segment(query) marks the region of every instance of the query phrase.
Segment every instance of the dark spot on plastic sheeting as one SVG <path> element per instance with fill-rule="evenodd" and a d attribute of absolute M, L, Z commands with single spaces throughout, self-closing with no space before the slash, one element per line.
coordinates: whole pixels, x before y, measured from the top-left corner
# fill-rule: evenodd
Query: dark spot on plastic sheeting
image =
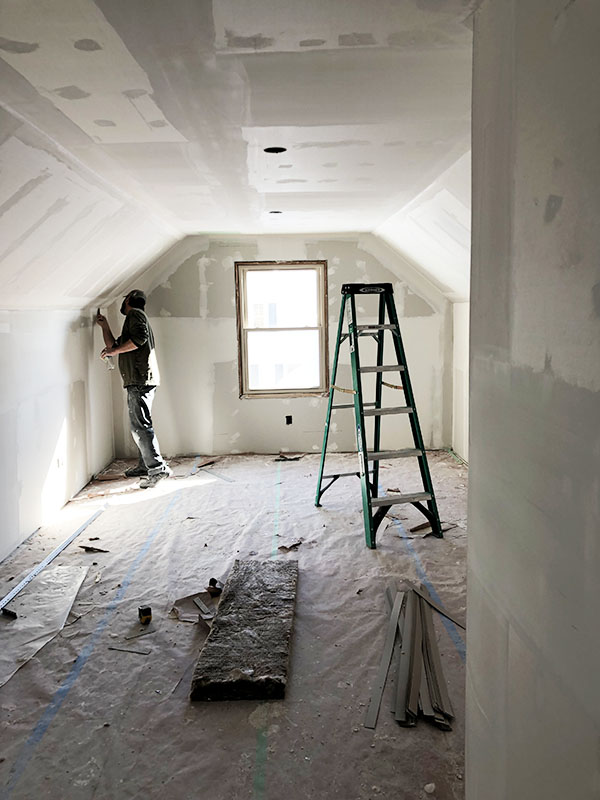
<path fill-rule="evenodd" d="M 84 51 L 91 52 L 95 51 L 102 50 L 101 45 L 96 41 L 92 39 L 81 39 L 74 42 L 74 47 L 79 50 Z"/>
<path fill-rule="evenodd" d="M 66 86 L 55 89 L 54 92 L 60 96 L 65 99 L 73 100 L 77 100 L 86 98 L 91 96 L 90 93 L 86 92 L 80 88 L 71 84 L 70 86 Z"/>
<path fill-rule="evenodd" d="M 324 39 L 306 39 L 299 42 L 299 47 L 313 47 L 322 46 L 327 41 Z"/>
<path fill-rule="evenodd" d="M 562 205 L 563 196 L 549 195 L 546 204 L 544 215 L 544 223 L 550 223 L 554 220 Z"/>
<path fill-rule="evenodd" d="M 7 52 L 18 54 L 24 54 L 33 52 L 39 48 L 39 43 L 31 43 L 13 40 L 2 37 L 0 37 L 0 49 L 1 49 Z"/>
<path fill-rule="evenodd" d="M 135 99 L 142 96 L 147 94 L 146 90 L 142 89 L 129 89 L 121 91 L 123 95 L 131 99 Z"/>
<path fill-rule="evenodd" d="M 114 121 L 105 119 L 97 119 L 93 121 L 97 126 L 104 127 L 116 127 L 116 123 Z"/>
<path fill-rule="evenodd" d="M 282 164 L 284 165 L 279 165 L 279 169 L 287 169 L 292 168 L 293 165 L 291 164 Z"/>
<path fill-rule="evenodd" d="M 594 309 L 596 316 L 600 318 L 600 281 L 592 287 L 592 297 Z"/>
<path fill-rule="evenodd" d="M 342 34 L 338 36 L 338 42 L 339 46 L 356 46 L 375 45 L 376 41 L 371 33 L 351 33 L 349 34 Z"/>
<path fill-rule="evenodd" d="M 242 48 L 258 50 L 267 48 L 272 46 L 274 42 L 273 38 L 266 37 L 261 34 L 257 34 L 250 36 L 239 36 L 226 29 L 225 31 L 225 35 L 227 42 L 227 46 L 231 48 Z"/>

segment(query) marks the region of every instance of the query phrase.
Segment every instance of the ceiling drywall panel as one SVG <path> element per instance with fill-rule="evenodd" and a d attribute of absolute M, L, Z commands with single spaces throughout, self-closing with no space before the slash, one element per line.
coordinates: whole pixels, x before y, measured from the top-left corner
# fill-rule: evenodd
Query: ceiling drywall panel
<path fill-rule="evenodd" d="M 254 234 L 374 230 L 428 188 L 469 148 L 471 34 L 467 20 L 473 4 L 458 0 L 383 0 L 376 7 L 361 0 L 254 0 L 250 2 L 198 0 L 55 0 L 50 4 L 31 0 L 0 0 L 0 89 L 2 160 L 12 164 L 11 189 L 1 187 L 12 209 L 2 224 L 6 262 L 0 268 L 9 281 L 1 303 L 28 305 L 42 301 L 65 305 L 110 292 L 116 281 L 137 273 L 145 256 L 158 253 L 186 234 L 218 232 Z M 287 147 L 282 155 L 265 154 L 264 146 Z"/>

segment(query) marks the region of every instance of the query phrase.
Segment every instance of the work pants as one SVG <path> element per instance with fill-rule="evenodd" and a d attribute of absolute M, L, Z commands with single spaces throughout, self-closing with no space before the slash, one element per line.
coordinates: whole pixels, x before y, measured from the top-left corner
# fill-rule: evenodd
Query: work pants
<path fill-rule="evenodd" d="M 153 428 L 151 410 L 156 387 L 143 385 L 131 385 L 126 387 L 127 392 L 128 408 L 131 434 L 139 452 L 139 467 L 147 470 L 149 475 L 166 471 L 166 464 L 160 453 L 159 444 Z"/>

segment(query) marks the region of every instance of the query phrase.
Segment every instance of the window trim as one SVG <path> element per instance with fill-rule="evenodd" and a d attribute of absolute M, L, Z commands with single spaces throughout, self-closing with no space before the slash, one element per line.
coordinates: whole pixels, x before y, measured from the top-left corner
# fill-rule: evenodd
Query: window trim
<path fill-rule="evenodd" d="M 288 261 L 236 261 L 234 265 L 236 302 L 236 315 L 238 346 L 238 375 L 240 399 L 315 397 L 327 396 L 329 389 L 328 309 L 327 261 L 315 259 Z M 246 299 L 244 289 L 244 276 L 248 271 L 283 270 L 296 270 L 309 267 L 316 267 L 318 279 L 318 305 L 320 324 L 315 328 L 319 330 L 320 375 L 320 387 L 313 389 L 291 389 L 249 390 L 248 385 L 247 331 L 256 329 L 246 328 L 244 323 L 247 317 Z M 266 328 L 261 330 L 271 331 L 284 330 L 302 330 L 302 328 Z"/>

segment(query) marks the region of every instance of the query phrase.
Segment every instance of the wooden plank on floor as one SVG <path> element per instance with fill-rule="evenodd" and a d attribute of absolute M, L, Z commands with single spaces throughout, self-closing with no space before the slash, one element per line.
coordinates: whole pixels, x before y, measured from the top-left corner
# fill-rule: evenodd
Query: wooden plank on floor
<path fill-rule="evenodd" d="M 407 712 L 407 706 L 410 687 L 410 680 L 415 634 L 415 623 L 417 594 L 410 590 L 407 595 L 405 619 L 403 631 L 403 636 L 398 667 L 398 674 L 396 688 L 395 718 L 401 725 L 411 725 L 415 723 Z"/>
<path fill-rule="evenodd" d="M 376 724 L 384 688 L 391 660 L 397 633 L 397 628 L 404 597 L 404 593 L 397 593 L 393 605 L 389 621 L 383 652 L 377 677 L 374 686 L 373 691 L 364 722 L 364 727 L 374 729 Z"/>
<path fill-rule="evenodd" d="M 415 628 L 413 648 L 411 662 L 410 684 L 407 702 L 407 710 L 414 719 L 418 716 L 419 698 L 423 660 L 422 655 L 422 626 L 420 606 L 422 599 L 416 596 L 415 623 Z"/>
<path fill-rule="evenodd" d="M 426 647 L 426 658 L 431 670 L 430 674 L 435 682 L 435 687 L 430 686 L 432 701 L 434 708 L 440 711 L 448 718 L 453 718 L 454 714 L 447 688 L 436 639 L 431 607 L 427 601 L 421 604 Z"/>
<path fill-rule="evenodd" d="M 286 685 L 298 575 L 298 561 L 280 561 L 236 560 L 225 585 L 211 630 L 202 649 L 193 675 L 190 700 L 276 699 L 284 697 Z"/>

